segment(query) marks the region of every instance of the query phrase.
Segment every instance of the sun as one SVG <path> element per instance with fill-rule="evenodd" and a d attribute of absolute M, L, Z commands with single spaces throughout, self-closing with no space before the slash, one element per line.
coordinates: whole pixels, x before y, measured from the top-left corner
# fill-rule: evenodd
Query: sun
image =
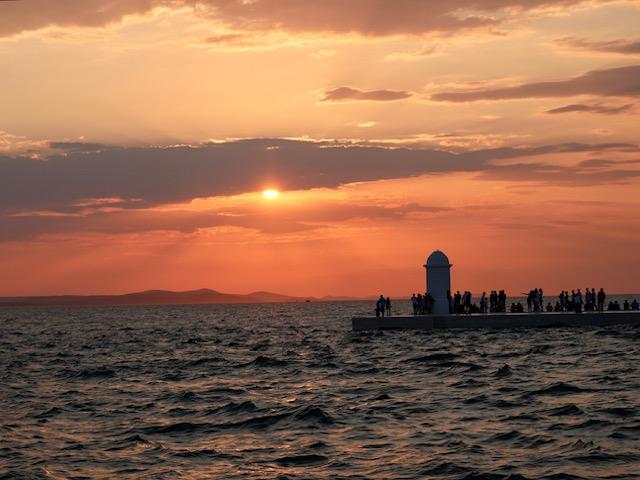
<path fill-rule="evenodd" d="M 265 189 L 267 190 L 263 190 L 262 194 L 265 199 L 271 200 L 276 199 L 279 195 L 279 191 L 275 189 Z"/>

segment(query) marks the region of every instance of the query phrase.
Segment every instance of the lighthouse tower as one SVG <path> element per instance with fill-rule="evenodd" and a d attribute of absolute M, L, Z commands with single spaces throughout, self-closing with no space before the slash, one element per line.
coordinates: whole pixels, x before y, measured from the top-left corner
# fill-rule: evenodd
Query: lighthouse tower
<path fill-rule="evenodd" d="M 429 256 L 425 265 L 426 273 L 426 282 L 427 292 L 431 295 L 434 300 L 432 314 L 449 314 L 449 303 L 447 297 L 447 292 L 451 290 L 450 271 L 451 265 L 447 256 L 442 251 L 436 250 Z"/>

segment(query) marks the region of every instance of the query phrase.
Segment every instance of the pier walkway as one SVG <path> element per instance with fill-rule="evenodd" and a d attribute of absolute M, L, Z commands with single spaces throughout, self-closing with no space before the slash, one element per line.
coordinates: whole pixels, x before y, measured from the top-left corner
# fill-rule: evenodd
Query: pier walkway
<path fill-rule="evenodd" d="M 521 313 L 503 313 L 456 315 L 451 314 L 441 315 L 415 315 L 383 317 L 352 317 L 352 327 L 353 331 L 372 330 L 416 329 L 426 330 L 447 329 L 494 329 L 527 328 L 571 327 L 592 326 L 603 326 L 621 324 L 635 324 L 640 325 L 640 311 L 612 311 L 610 312 L 588 312 L 579 314 L 571 312 Z"/>

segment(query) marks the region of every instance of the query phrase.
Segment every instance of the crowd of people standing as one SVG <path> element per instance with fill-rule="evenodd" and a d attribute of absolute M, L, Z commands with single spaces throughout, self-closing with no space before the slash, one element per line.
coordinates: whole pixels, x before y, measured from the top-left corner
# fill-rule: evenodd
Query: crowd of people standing
<path fill-rule="evenodd" d="M 584 295 L 581 290 L 561 291 L 554 306 L 549 302 L 544 306 L 544 293 L 542 288 L 535 288 L 526 293 L 526 312 L 574 312 L 579 313 L 583 311 L 594 312 L 604 312 L 607 295 L 602 287 L 597 293 L 594 288 L 586 288 Z M 473 302 L 473 296 L 469 290 L 462 293 L 458 290 L 453 295 L 447 290 L 447 298 L 450 314 L 495 313 L 502 313 L 507 312 L 507 295 L 505 290 L 494 290 L 487 296 L 486 292 L 482 292 L 478 302 Z M 425 294 L 412 294 L 411 299 L 413 315 L 427 315 L 432 313 L 435 300 L 427 291 Z M 640 305 L 635 298 L 631 303 L 626 299 L 621 307 L 617 300 L 610 301 L 606 307 L 606 311 L 640 311 Z M 377 317 L 391 316 L 391 298 L 380 295 L 376 303 L 375 313 Z M 512 302 L 508 311 L 512 313 L 524 313 L 525 309 L 521 302 Z"/>
<path fill-rule="evenodd" d="M 450 291 L 447 292 L 448 311 L 452 314 L 491 313 L 506 312 L 506 306 L 507 296 L 504 290 L 497 291 L 493 290 L 488 297 L 484 291 L 479 299 L 479 304 L 473 301 L 473 297 L 470 291 L 463 292 L 457 291 L 452 295 Z M 432 313 L 434 303 L 434 299 L 428 292 L 424 294 L 412 294 L 411 298 L 411 302 L 414 315 L 423 315 Z"/>
<path fill-rule="evenodd" d="M 450 291 L 447 292 L 447 297 L 449 304 L 449 313 L 458 314 L 483 313 L 491 313 L 506 312 L 506 306 L 507 296 L 505 290 L 492 290 L 489 296 L 484 291 L 479 299 L 479 305 L 472 301 L 472 295 L 470 291 L 465 291 L 462 295 L 459 290 L 452 296 Z"/>
<path fill-rule="evenodd" d="M 600 312 L 604 311 L 604 307 L 606 299 L 606 293 L 602 287 L 596 294 L 594 287 L 590 290 L 586 287 L 584 296 L 581 290 L 582 289 L 572 290 L 570 295 L 567 291 L 561 291 L 555 306 L 553 309 L 549 309 L 550 305 L 547 305 L 547 311 L 573 311 L 577 312 L 586 311 L 596 311 Z"/>
<path fill-rule="evenodd" d="M 420 315 L 431 314 L 434 302 L 433 297 L 428 293 L 423 294 L 417 293 L 419 294 L 412 294 L 411 300 L 413 312 L 413 315 Z"/>

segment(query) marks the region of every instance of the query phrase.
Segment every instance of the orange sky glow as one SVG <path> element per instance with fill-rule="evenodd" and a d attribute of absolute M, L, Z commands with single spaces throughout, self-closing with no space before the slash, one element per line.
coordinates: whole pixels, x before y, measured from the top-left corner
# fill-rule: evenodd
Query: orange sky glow
<path fill-rule="evenodd" d="M 424 262 L 430 251 L 442 248 L 453 262 L 453 289 L 475 291 L 505 288 L 514 293 L 541 286 L 547 291 L 592 287 L 623 293 L 640 291 L 640 0 L 509 0 L 432 2 L 409 0 L 253 0 L 70 0 L 63 2 L 26 0 L 0 3 L 0 295 L 121 293 L 154 288 L 176 290 L 207 288 L 234 293 L 266 290 L 295 295 L 404 295 L 424 290 Z"/>

